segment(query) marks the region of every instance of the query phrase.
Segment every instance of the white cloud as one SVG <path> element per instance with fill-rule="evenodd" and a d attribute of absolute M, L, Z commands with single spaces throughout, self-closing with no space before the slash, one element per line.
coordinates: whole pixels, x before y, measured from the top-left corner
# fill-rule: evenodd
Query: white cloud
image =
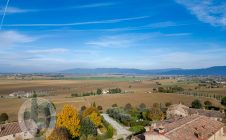
<path fill-rule="evenodd" d="M 124 48 L 131 47 L 135 45 L 137 45 L 138 42 L 143 41 L 153 36 L 150 34 L 123 34 L 121 35 L 116 35 L 108 36 L 104 36 L 94 41 L 89 41 L 85 44 L 89 45 L 103 48 Z"/>
<path fill-rule="evenodd" d="M 172 33 L 170 34 L 163 34 L 164 36 L 171 37 L 175 37 L 184 36 L 188 36 L 192 34 L 190 33 Z"/>
<path fill-rule="evenodd" d="M 2 26 L 17 27 L 41 27 L 45 26 L 48 27 L 55 26 L 53 27 L 66 26 L 70 26 L 85 25 L 100 24 L 106 24 L 117 23 L 127 21 L 138 20 L 142 19 L 149 18 L 149 16 L 140 16 L 138 17 L 121 18 L 116 19 L 100 20 L 96 21 L 80 22 L 71 23 L 55 24 L 5 24 Z"/>
<path fill-rule="evenodd" d="M 86 45 L 97 46 L 95 47 L 106 48 L 125 48 L 132 47 L 143 46 L 143 44 L 149 42 L 154 39 L 158 38 L 171 37 L 179 37 L 188 36 L 192 34 L 190 33 L 167 33 L 154 32 L 150 33 L 142 33 L 126 34 L 107 36 L 103 36 L 94 40 L 89 41 L 85 43 Z"/>
<path fill-rule="evenodd" d="M 63 53 L 67 52 L 70 50 L 63 48 L 53 48 L 55 49 L 50 49 L 36 50 L 30 50 L 26 51 L 29 53 L 36 54 L 50 54 Z"/>
<path fill-rule="evenodd" d="M 119 3 L 113 2 L 115 3 L 111 2 L 106 2 L 104 3 L 94 3 L 90 4 L 82 5 L 67 7 L 54 8 L 42 9 L 23 9 L 16 7 L 8 7 L 6 13 L 9 14 L 21 13 L 34 12 L 50 11 L 55 11 L 68 10 L 79 9 L 94 8 L 107 7 L 116 5 Z M 1 9 L 0 10 L 0 14 L 4 13 L 4 8 L 3 8 Z"/>
<path fill-rule="evenodd" d="M 0 48 L 3 47 L 7 47 L 15 44 L 22 43 L 27 43 L 35 41 L 36 39 L 32 37 L 25 35 L 15 31 L 0 31 Z"/>
<path fill-rule="evenodd" d="M 195 51 L 178 50 L 166 48 L 163 48 L 159 49 L 152 49 L 144 51 L 143 54 L 140 59 L 142 60 L 143 67 L 150 68 L 184 68 L 188 69 L 197 68 L 202 68 L 209 67 L 213 66 L 226 65 L 226 62 L 224 58 L 225 56 L 226 50 L 222 48 L 218 49 L 207 48 L 203 50 Z"/>
<path fill-rule="evenodd" d="M 25 13 L 30 11 L 31 10 L 22 9 L 14 7 L 8 7 L 6 11 L 6 14 L 10 14 L 21 13 Z M 4 9 L 0 9 L 0 15 L 4 13 Z"/>
<path fill-rule="evenodd" d="M 178 24 L 174 22 L 169 21 L 165 21 L 163 22 L 159 22 L 153 23 L 148 25 L 148 27 L 155 28 L 162 28 L 175 26 L 179 26 L 182 24 Z"/>
<path fill-rule="evenodd" d="M 115 5 L 118 3 L 107 2 L 109 3 L 105 2 L 107 3 L 96 3 L 84 5 L 77 6 L 74 8 L 93 8 L 106 7 Z"/>
<path fill-rule="evenodd" d="M 222 1 L 220 2 L 216 0 L 176 0 L 176 2 L 183 5 L 194 15 L 201 21 L 207 23 L 208 23 L 214 26 L 226 26 L 226 3 Z"/>

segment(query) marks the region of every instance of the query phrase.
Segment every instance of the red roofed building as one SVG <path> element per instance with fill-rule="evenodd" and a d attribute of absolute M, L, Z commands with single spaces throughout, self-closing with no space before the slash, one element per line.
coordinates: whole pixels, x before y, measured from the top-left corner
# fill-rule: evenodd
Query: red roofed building
<path fill-rule="evenodd" d="M 28 132 L 23 132 L 20 127 L 18 122 L 16 122 L 12 123 L 0 124 L 0 140 L 17 140 L 15 139 L 28 140 L 33 138 L 33 136 Z"/>
<path fill-rule="evenodd" d="M 155 123 L 151 126 L 150 127 L 146 127 L 146 131 L 143 135 L 143 139 L 141 135 L 140 135 L 133 138 L 133 139 L 138 140 L 143 140 L 141 139 L 150 140 L 226 140 L 226 136 L 223 130 L 224 128 L 224 124 L 218 121 L 209 118 L 209 117 L 197 115 L 190 115 L 192 116 L 188 116 L 174 120 L 166 120 L 161 122 Z"/>

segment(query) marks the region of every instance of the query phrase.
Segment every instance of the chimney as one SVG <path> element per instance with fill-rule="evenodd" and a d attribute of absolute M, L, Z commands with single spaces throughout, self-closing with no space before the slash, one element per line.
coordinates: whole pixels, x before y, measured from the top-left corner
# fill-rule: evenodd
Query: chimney
<path fill-rule="evenodd" d="M 161 134 L 165 133 L 165 129 L 163 125 L 160 125 L 158 131 L 159 134 Z"/>
<path fill-rule="evenodd" d="M 202 140 L 204 137 L 202 132 L 195 132 L 195 135 L 197 138 Z"/>
<path fill-rule="evenodd" d="M 149 132 L 150 131 L 150 127 L 148 126 L 145 127 L 146 132 Z"/>
<path fill-rule="evenodd" d="M 6 127 L 2 126 L 0 128 L 0 132 L 2 132 L 5 128 Z"/>

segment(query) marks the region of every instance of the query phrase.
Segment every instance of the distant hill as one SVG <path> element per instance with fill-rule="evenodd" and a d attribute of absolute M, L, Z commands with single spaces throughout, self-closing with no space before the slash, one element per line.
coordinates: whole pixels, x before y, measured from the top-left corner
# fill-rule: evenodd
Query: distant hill
<path fill-rule="evenodd" d="M 180 69 L 176 68 L 164 69 L 143 70 L 139 69 L 133 69 L 115 68 L 102 68 L 90 69 L 86 69 L 80 68 L 72 69 L 61 71 L 61 73 L 70 74 L 79 74 L 83 75 L 90 74 L 88 75 L 105 74 L 125 74 L 144 75 L 221 75 L 226 76 L 226 66 L 217 66 L 213 67 L 200 69 Z"/>
<path fill-rule="evenodd" d="M 199 69 L 189 69 L 173 70 L 169 71 L 161 73 L 161 74 L 172 75 L 205 75 L 203 76 L 210 75 L 219 75 L 226 76 L 226 66 L 214 66 L 214 67 Z"/>
<path fill-rule="evenodd" d="M 75 68 L 77 69 L 73 69 L 61 71 L 62 73 L 73 74 L 146 74 L 150 75 L 157 74 L 170 71 L 171 70 L 179 70 L 177 69 L 161 69 L 149 70 L 133 69 L 114 68 L 101 68 L 91 69 Z"/>

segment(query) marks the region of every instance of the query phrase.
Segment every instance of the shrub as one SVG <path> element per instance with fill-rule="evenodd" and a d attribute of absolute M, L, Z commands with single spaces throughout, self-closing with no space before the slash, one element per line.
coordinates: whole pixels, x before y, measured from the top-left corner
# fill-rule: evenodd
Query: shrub
<path fill-rule="evenodd" d="M 221 104 L 225 106 L 226 106 L 226 96 L 221 99 Z"/>
<path fill-rule="evenodd" d="M 131 111 L 132 107 L 133 106 L 129 103 L 125 105 L 124 109 L 127 111 Z"/>
<path fill-rule="evenodd" d="M 86 110 L 86 106 L 82 106 L 80 110 L 82 111 Z"/>
<path fill-rule="evenodd" d="M 113 137 L 114 133 L 114 129 L 103 117 L 102 122 L 105 127 L 106 127 L 107 131 L 103 136 L 98 136 L 97 139 L 99 140 L 103 140 L 108 139 Z"/>
<path fill-rule="evenodd" d="M 80 97 L 82 95 L 77 93 L 72 93 L 71 96 L 74 97 Z"/>
<path fill-rule="evenodd" d="M 113 118 L 119 122 L 123 123 L 124 125 L 128 126 L 132 119 L 130 114 L 127 114 L 126 111 L 125 113 L 123 109 L 119 108 L 111 108 L 107 110 L 107 112 L 109 115 L 109 116 Z"/>
<path fill-rule="evenodd" d="M 112 107 L 118 107 L 118 105 L 117 104 L 113 104 Z"/>
<path fill-rule="evenodd" d="M 207 109 L 210 110 L 214 110 L 219 111 L 221 109 L 218 107 L 212 106 L 208 106 Z"/>
<path fill-rule="evenodd" d="M 98 111 L 102 112 L 103 108 L 102 106 L 99 106 L 97 107 Z"/>
<path fill-rule="evenodd" d="M 141 126 L 148 126 L 150 122 L 151 121 L 146 120 L 138 121 L 133 120 L 135 121 L 133 121 L 130 123 L 130 127 L 133 127 L 138 125 Z"/>
<path fill-rule="evenodd" d="M 109 125 L 107 128 L 106 137 L 107 138 L 112 138 L 114 134 L 114 130 L 113 127 Z"/>
<path fill-rule="evenodd" d="M 119 88 L 112 88 L 114 89 L 109 89 L 109 94 L 113 94 L 120 93 L 123 91 Z"/>
<path fill-rule="evenodd" d="M 0 116 L 0 122 L 3 122 L 8 120 L 9 118 L 7 113 L 2 113 Z"/>
<path fill-rule="evenodd" d="M 173 104 L 171 102 L 167 102 L 166 101 L 165 106 L 168 107 Z"/>
<path fill-rule="evenodd" d="M 144 126 L 138 125 L 131 127 L 129 130 L 133 132 L 135 135 L 138 134 L 145 132 L 145 130 Z"/>
<path fill-rule="evenodd" d="M 69 140 L 69 134 L 67 130 L 63 128 L 55 128 L 51 134 L 52 135 L 48 136 L 46 140 Z"/>
<path fill-rule="evenodd" d="M 160 108 L 154 107 L 150 109 L 147 115 L 147 118 L 153 121 L 155 121 L 160 120 L 164 118 L 164 114 L 161 110 Z"/>
<path fill-rule="evenodd" d="M 139 110 L 144 110 L 146 107 L 147 106 L 143 103 L 142 102 L 139 106 Z"/>
<path fill-rule="evenodd" d="M 94 124 L 90 119 L 90 118 L 87 117 L 85 118 L 81 121 L 80 134 L 80 136 L 83 136 L 88 137 L 89 135 L 96 136 L 97 134 L 97 130 Z"/>
<path fill-rule="evenodd" d="M 194 108 L 198 109 L 202 108 L 202 104 L 200 100 L 197 99 L 193 101 L 191 105 L 192 105 L 192 108 Z"/>
<path fill-rule="evenodd" d="M 204 104 L 206 106 L 212 106 L 212 103 L 209 101 L 205 101 Z"/>
<path fill-rule="evenodd" d="M 102 89 L 100 88 L 98 88 L 96 92 L 98 94 L 96 95 L 101 95 L 102 93 Z"/>

